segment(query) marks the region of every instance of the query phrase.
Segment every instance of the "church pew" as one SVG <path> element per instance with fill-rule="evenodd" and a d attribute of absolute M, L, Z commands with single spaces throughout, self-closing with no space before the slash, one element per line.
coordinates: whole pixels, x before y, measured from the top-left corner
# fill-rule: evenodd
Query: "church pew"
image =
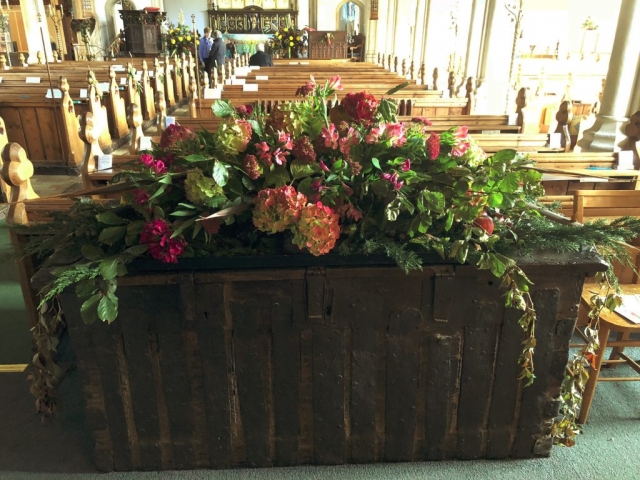
<path fill-rule="evenodd" d="M 514 149 L 520 152 L 534 152 L 545 149 L 547 144 L 548 138 L 546 134 L 532 134 L 507 133 L 503 134 L 475 134 L 471 136 L 485 152 L 489 154 L 505 149 Z"/>

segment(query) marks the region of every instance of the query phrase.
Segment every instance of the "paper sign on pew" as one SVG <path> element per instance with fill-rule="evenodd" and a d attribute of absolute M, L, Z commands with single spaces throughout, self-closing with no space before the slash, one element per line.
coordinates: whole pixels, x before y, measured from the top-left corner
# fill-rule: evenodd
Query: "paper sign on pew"
<path fill-rule="evenodd" d="M 269 77 L 265 75 L 256 75 L 255 79 L 258 81 L 265 81 L 269 79 Z"/>
<path fill-rule="evenodd" d="M 148 137 L 144 136 L 140 138 L 140 146 L 139 151 L 152 150 L 152 148 L 151 137 Z"/>
<path fill-rule="evenodd" d="M 62 94 L 61 90 L 57 89 L 53 89 L 53 96 L 52 94 L 52 90 L 50 89 L 48 89 L 46 94 L 45 97 L 46 98 L 62 98 Z"/>
<path fill-rule="evenodd" d="M 260 66 L 249 66 L 248 68 L 253 71 L 254 70 L 260 70 Z"/>
<path fill-rule="evenodd" d="M 507 124 L 511 126 L 513 125 L 517 125 L 517 121 L 518 115 L 517 113 L 512 113 L 508 114 L 508 122 Z"/>
<path fill-rule="evenodd" d="M 500 130 L 482 130 L 481 133 L 483 134 L 496 135 L 500 134 Z"/>
<path fill-rule="evenodd" d="M 166 117 L 165 118 L 165 128 L 166 128 L 171 125 L 175 125 L 176 123 L 176 118 L 173 116 L 168 116 Z"/>
<path fill-rule="evenodd" d="M 107 154 L 103 155 L 98 155 L 97 162 L 97 169 L 100 170 L 107 170 L 112 168 L 113 164 L 113 157 L 111 154 L 105 155 Z"/>
<path fill-rule="evenodd" d="M 259 87 L 258 89 L 259 85 L 257 84 L 244 84 L 243 87 L 243 92 L 247 92 L 252 91 L 250 92 L 258 91 Z"/>
<path fill-rule="evenodd" d="M 241 76 L 248 76 L 251 70 L 247 67 L 237 67 L 235 70 L 235 75 L 240 77 Z"/>
<path fill-rule="evenodd" d="M 632 151 L 618 151 L 617 154 L 617 170 L 634 170 L 634 160 Z"/>
<path fill-rule="evenodd" d="M 204 96 L 203 94 L 204 99 L 221 99 L 221 94 L 222 90 L 219 88 L 205 88 L 204 91 Z"/>
<path fill-rule="evenodd" d="M 0 78 L 0 82 L 1 84 L 3 79 L 1 76 Z"/>
<path fill-rule="evenodd" d="M 123 85 L 127 85 L 127 78 L 125 77 L 121 77 L 121 79 L 120 84 Z"/>
<path fill-rule="evenodd" d="M 561 134 L 559 133 L 553 133 L 549 134 L 549 148 L 561 148 Z"/>
<path fill-rule="evenodd" d="M 40 84 L 41 82 L 41 78 L 39 77 L 26 77 L 25 82 L 27 84 Z"/>
<path fill-rule="evenodd" d="M 246 81 L 246 79 L 240 79 L 236 78 L 231 80 L 231 85 L 245 85 Z"/>
<path fill-rule="evenodd" d="M 125 71 L 125 67 L 122 65 L 114 65 L 113 68 L 114 71 L 117 72 L 121 72 Z"/>
<path fill-rule="evenodd" d="M 88 90 L 84 88 L 81 88 L 79 94 L 79 98 L 87 98 L 88 96 Z"/>

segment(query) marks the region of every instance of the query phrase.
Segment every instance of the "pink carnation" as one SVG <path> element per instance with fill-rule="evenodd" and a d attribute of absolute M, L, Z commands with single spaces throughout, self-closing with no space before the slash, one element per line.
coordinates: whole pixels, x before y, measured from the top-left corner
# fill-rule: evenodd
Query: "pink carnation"
<path fill-rule="evenodd" d="M 140 244 L 147 244 L 149 252 L 152 258 L 168 263 L 177 263 L 177 257 L 182 254 L 187 244 L 183 238 L 171 238 L 171 225 L 165 220 L 159 219 L 149 221 L 145 224 L 144 229 L 140 236 Z"/>
<path fill-rule="evenodd" d="M 306 248 L 315 256 L 317 256 L 328 253 L 334 246 L 340 235 L 339 216 L 329 206 L 325 206 L 320 202 L 306 206 L 302 211 L 300 215 L 299 220 L 294 226 L 292 230 L 294 234 L 293 243 L 301 248 Z"/>
<path fill-rule="evenodd" d="M 378 102 L 373 95 L 363 92 L 356 93 L 352 92 L 346 94 L 341 101 L 341 105 L 348 116 L 355 122 L 368 124 L 372 122 L 377 111 L 378 107 Z"/>
<path fill-rule="evenodd" d="M 253 224 L 258 230 L 269 233 L 282 232 L 296 223 L 300 216 L 300 213 L 307 202 L 307 198 L 304 194 L 298 193 L 294 187 L 288 186 L 284 186 L 276 189 L 262 189 L 254 199 Z"/>

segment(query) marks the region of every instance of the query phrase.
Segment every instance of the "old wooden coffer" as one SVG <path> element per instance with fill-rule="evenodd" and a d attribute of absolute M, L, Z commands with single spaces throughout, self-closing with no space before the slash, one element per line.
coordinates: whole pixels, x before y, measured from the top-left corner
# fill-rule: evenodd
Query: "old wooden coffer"
<path fill-rule="evenodd" d="M 558 408 L 558 396 L 585 275 L 604 268 L 595 258 L 540 259 L 523 267 L 535 284 L 533 295 L 538 314 L 534 385 L 526 388 L 518 380 L 522 332 L 517 311 L 506 309 L 497 278 L 468 266 L 433 265 L 407 275 L 394 266 L 303 266 L 284 268 L 258 268 L 211 270 L 199 269 L 130 274 L 119 282 L 120 314 L 114 324 L 83 325 L 78 314 L 79 305 L 72 293 L 62 300 L 84 385 L 87 426 L 94 432 L 96 465 L 102 470 L 218 468 L 237 466 L 265 466 L 546 456 L 551 452 L 550 426 Z"/>

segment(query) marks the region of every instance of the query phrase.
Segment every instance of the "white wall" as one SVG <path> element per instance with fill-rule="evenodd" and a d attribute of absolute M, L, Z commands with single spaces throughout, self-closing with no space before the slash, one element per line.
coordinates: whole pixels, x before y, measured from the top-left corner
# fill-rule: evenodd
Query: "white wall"
<path fill-rule="evenodd" d="M 181 10 L 183 11 L 185 24 L 191 27 L 191 15 L 194 14 L 195 18 L 196 29 L 202 34 L 204 27 L 209 25 L 207 9 L 210 4 L 207 0 L 190 0 L 186 2 L 183 0 L 164 0 L 164 5 L 167 21 L 177 25 L 178 21 L 178 17 Z"/>

